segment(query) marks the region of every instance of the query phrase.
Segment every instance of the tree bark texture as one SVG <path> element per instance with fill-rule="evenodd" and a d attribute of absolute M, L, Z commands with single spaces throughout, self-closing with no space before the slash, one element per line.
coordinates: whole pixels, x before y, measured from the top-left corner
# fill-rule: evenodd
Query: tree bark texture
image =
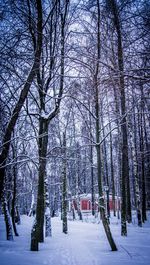
<path fill-rule="evenodd" d="M 48 183 L 47 174 L 45 177 L 45 237 L 51 237 L 52 235 L 51 222 L 51 218 L 50 203 L 49 194 Z"/>
<path fill-rule="evenodd" d="M 99 96 L 98 77 L 99 70 L 100 50 L 100 5 L 99 0 L 97 0 L 97 9 L 98 13 L 97 28 L 97 61 L 95 74 L 94 81 L 95 102 L 95 106 L 96 126 L 96 142 L 97 162 L 97 175 L 98 181 L 99 201 L 99 205 L 100 213 L 104 229 L 109 243 L 112 250 L 112 251 L 116 251 L 117 249 L 116 245 L 113 239 L 110 229 L 108 221 L 105 215 L 105 211 L 103 194 L 102 183 L 101 164 L 101 157 L 100 138 L 100 117 Z"/>
<path fill-rule="evenodd" d="M 121 182 L 121 192 L 122 196 L 121 213 L 121 235 L 125 236 L 127 235 L 127 231 L 126 220 L 131 223 L 132 219 L 131 211 L 130 190 L 129 168 L 128 153 L 128 142 L 127 129 L 126 108 L 125 88 L 124 79 L 124 66 L 123 53 L 122 40 L 121 25 L 116 0 L 109 0 L 111 11 L 113 15 L 113 21 L 117 34 L 117 39 L 118 43 L 117 50 L 119 74 L 120 97 L 121 105 L 121 117 L 122 115 L 121 124 L 122 146 L 122 168 L 121 173 L 122 171 Z"/>
<path fill-rule="evenodd" d="M 19 236 L 19 235 L 17 231 L 16 224 L 16 200 L 17 186 L 16 188 L 17 182 L 17 178 L 16 165 L 14 165 L 13 168 L 13 174 L 14 172 L 13 177 L 14 178 L 13 185 L 13 191 L 12 206 L 11 212 L 12 220 L 13 228 L 15 236 Z"/>
<path fill-rule="evenodd" d="M 7 240 L 11 241 L 13 240 L 13 236 L 12 225 L 10 214 L 8 208 L 7 201 L 4 194 L 3 193 L 2 200 L 2 205 L 4 214 L 6 229 L 6 236 Z"/>
<path fill-rule="evenodd" d="M 46 158 L 47 154 L 48 136 L 48 121 L 45 119 L 41 117 L 40 116 L 39 127 L 39 168 L 38 187 L 37 201 L 36 216 L 36 221 L 34 227 L 31 234 L 31 250 L 34 251 L 38 251 L 38 247 L 37 247 L 39 242 L 44 242 L 44 215 L 45 207 L 44 188 L 44 182 L 46 174 Z"/>
<path fill-rule="evenodd" d="M 66 161 L 67 163 L 66 158 L 66 136 L 64 132 L 63 137 L 63 145 L 62 156 L 63 154 L 62 161 L 62 216 L 63 230 L 62 228 L 63 232 L 63 233 L 67 234 L 68 233 L 67 216 L 67 166 Z"/>

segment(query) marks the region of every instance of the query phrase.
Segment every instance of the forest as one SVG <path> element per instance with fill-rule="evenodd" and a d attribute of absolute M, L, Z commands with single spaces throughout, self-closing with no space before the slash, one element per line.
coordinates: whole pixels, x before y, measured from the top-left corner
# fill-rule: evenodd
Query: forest
<path fill-rule="evenodd" d="M 135 222 L 140 230 L 148 221 L 150 206 L 150 2 L 146 0 L 1 0 L 0 19 L 0 218 L 4 219 L 5 229 L 5 240 L 13 241 L 20 237 L 19 228 L 23 216 L 29 216 L 33 222 L 28 247 L 33 252 L 40 250 L 40 244 L 53 234 L 53 219 L 60 217 L 62 233 L 70 235 L 68 222 L 83 222 L 85 215 L 101 222 L 108 243 L 107 247 L 114 251 L 119 250 L 111 226 L 112 217 L 119 222 L 117 228 L 121 237 L 127 238 L 131 225 Z"/>

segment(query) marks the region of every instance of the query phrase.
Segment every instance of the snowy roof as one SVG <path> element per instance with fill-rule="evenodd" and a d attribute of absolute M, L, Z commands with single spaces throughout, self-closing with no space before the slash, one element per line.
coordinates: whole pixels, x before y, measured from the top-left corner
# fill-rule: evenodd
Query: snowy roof
<path fill-rule="evenodd" d="M 83 194 L 79 194 L 79 198 L 82 199 L 89 199 L 90 201 L 91 197 L 91 193 L 86 193 L 88 194 L 84 193 Z M 95 193 L 97 194 L 94 194 L 94 198 L 97 199 L 99 198 L 99 194 Z M 75 197 L 76 199 L 78 195 L 76 195 L 72 196 L 73 200 Z M 112 199 L 112 194 L 109 194 L 109 198 Z M 115 199 L 117 199 L 117 196 L 120 200 L 120 197 L 115 195 Z"/>

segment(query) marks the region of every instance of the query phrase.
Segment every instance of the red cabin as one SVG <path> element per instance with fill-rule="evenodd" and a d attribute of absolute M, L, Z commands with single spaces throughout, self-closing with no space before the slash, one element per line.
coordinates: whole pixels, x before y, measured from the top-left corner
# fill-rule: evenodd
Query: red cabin
<path fill-rule="evenodd" d="M 75 195 L 73 198 L 73 206 L 76 211 L 78 207 L 77 205 L 79 205 L 81 211 L 84 212 L 90 212 L 92 209 L 91 194 L 83 194 L 79 195 L 79 197 L 78 199 Z M 115 196 L 115 210 L 120 209 L 120 197 Z M 95 194 L 95 199 L 94 210 L 98 211 L 98 194 Z M 109 204 L 110 210 L 113 210 L 113 206 L 112 195 L 109 195 Z M 106 204 L 106 199 L 105 197 L 107 196 L 104 196 L 105 202 Z"/>

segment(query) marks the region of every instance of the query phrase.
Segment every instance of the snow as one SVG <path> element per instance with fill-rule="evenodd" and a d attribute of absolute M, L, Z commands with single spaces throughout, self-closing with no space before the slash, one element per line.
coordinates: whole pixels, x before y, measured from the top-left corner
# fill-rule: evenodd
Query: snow
<path fill-rule="evenodd" d="M 46 207 L 45 214 L 45 216 L 50 216 L 50 208 L 48 207 Z"/>
<path fill-rule="evenodd" d="M 128 237 L 120 237 L 120 225 L 117 220 L 113 218 L 111 222 L 111 229 L 119 250 L 116 253 L 111 251 L 103 230 L 101 222 L 91 223 L 92 219 L 89 215 L 84 216 L 84 222 L 80 221 L 68 221 L 68 229 L 69 233 L 67 235 L 62 233 L 62 223 L 59 216 L 52 218 L 53 237 L 45 239 L 45 242 L 40 244 L 40 248 L 39 252 L 30 252 L 30 237 L 33 221 L 33 217 L 23 216 L 21 225 L 17 226 L 20 237 L 15 237 L 13 242 L 6 241 L 5 236 L 5 230 L 3 216 L 0 214 L 0 264 L 3 265 L 66 265 L 120 265 L 146 265 L 150 264 L 150 221 L 147 221 L 142 228 L 139 228 L 136 223 L 128 225 Z"/>
<path fill-rule="evenodd" d="M 49 118 L 49 114 L 46 114 L 43 109 L 41 112 L 41 116 L 42 118 L 47 120 Z"/>

